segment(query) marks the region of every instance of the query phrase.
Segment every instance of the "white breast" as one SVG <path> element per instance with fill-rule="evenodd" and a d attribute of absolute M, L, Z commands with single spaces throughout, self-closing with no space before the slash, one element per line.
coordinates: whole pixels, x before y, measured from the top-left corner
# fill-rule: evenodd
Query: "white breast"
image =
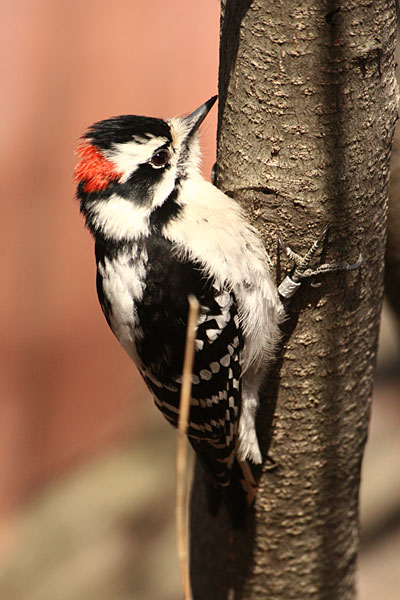
<path fill-rule="evenodd" d="M 131 253 L 120 253 L 116 259 L 105 258 L 104 266 L 99 263 L 98 268 L 103 280 L 103 291 L 106 298 L 111 305 L 111 312 L 109 316 L 111 327 L 115 335 L 125 350 L 135 363 L 138 363 L 135 340 L 142 335 L 137 319 L 136 304 L 142 300 L 145 282 L 147 255 L 144 249 L 138 255 L 136 245 L 134 245 Z"/>
<path fill-rule="evenodd" d="M 212 185 L 199 177 L 187 180 L 183 183 L 180 197 L 184 202 L 184 214 L 182 218 L 174 220 L 166 227 L 164 234 L 175 243 L 182 255 L 190 254 L 190 258 L 200 262 L 205 270 L 215 278 L 219 284 L 225 285 L 234 291 L 237 299 L 240 317 L 245 337 L 245 345 L 243 355 L 243 368 L 245 372 L 251 365 L 258 366 L 272 356 L 279 334 L 278 326 L 283 316 L 283 309 L 270 274 L 269 259 L 257 232 L 246 221 L 238 204 Z"/>

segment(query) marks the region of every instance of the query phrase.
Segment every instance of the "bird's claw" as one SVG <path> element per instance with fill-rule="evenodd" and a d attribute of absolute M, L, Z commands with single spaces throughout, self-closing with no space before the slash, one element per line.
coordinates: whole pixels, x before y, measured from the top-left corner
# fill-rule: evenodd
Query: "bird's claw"
<path fill-rule="evenodd" d="M 279 294 L 284 298 L 291 298 L 304 280 L 321 274 L 338 271 L 352 271 L 358 269 L 361 265 L 363 260 L 361 253 L 356 263 L 350 264 L 345 261 L 334 263 L 326 263 L 312 266 L 311 263 L 321 244 L 325 238 L 330 226 L 328 224 L 304 256 L 297 254 L 288 246 L 284 244 L 279 233 L 278 240 L 281 247 L 289 259 L 295 264 L 291 274 L 283 280 L 278 289 Z M 312 287 L 319 287 L 321 283 L 311 283 Z"/>

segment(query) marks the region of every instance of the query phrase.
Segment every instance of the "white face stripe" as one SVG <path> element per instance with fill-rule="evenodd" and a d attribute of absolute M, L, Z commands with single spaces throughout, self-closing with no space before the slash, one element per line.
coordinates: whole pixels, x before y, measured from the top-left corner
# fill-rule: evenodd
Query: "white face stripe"
<path fill-rule="evenodd" d="M 166 137 L 159 137 L 151 136 L 150 139 L 143 139 L 142 144 L 134 140 L 128 142 L 116 144 L 109 151 L 104 151 L 104 155 L 115 164 L 117 171 L 124 174 L 120 180 L 123 183 L 129 179 L 129 178 L 139 165 L 147 162 L 158 148 L 169 142 Z"/>
<path fill-rule="evenodd" d="M 88 202 L 88 208 L 93 216 L 93 223 L 95 227 L 100 229 L 105 236 L 117 239 L 135 239 L 149 234 L 149 216 L 151 208 L 147 206 L 140 206 L 115 194 L 113 194 L 110 198 L 102 200 L 94 200 L 90 205 Z"/>
<path fill-rule="evenodd" d="M 176 167 L 172 164 L 170 168 L 164 172 L 160 182 L 153 188 L 154 190 L 152 201 L 152 208 L 162 205 L 172 192 L 175 186 Z"/>

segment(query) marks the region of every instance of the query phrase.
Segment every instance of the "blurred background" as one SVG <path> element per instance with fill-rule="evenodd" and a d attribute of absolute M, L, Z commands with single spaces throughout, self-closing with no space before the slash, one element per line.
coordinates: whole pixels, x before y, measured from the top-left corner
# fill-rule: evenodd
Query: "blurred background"
<path fill-rule="evenodd" d="M 189 112 L 217 92 L 219 21 L 219 0 L 180 0 L 143 2 L 92 0 L 0 0 L 2 106 L 1 119 L 2 209 L 0 251 L 2 278 L 0 309 L 2 345 L 0 407 L 0 600 L 175 600 L 181 596 L 174 530 L 175 435 L 157 412 L 133 366 L 108 329 L 96 299 L 93 243 L 81 219 L 72 179 L 78 138 L 92 122 L 114 115 L 129 113 L 166 117 Z M 362 495 L 363 547 L 360 559 L 360 600 L 395 600 L 400 584 L 400 382 L 397 326 L 385 310 L 370 436 L 365 460 Z M 215 155 L 216 109 L 203 124 L 204 173 L 209 174 Z"/>

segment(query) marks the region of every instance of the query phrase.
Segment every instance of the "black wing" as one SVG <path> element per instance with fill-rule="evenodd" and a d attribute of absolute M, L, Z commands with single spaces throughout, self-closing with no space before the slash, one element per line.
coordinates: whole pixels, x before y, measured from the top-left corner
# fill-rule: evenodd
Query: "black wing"
<path fill-rule="evenodd" d="M 241 369 L 240 358 L 243 342 L 234 294 L 226 289 L 220 289 L 214 280 L 206 275 L 200 265 L 178 257 L 169 241 L 159 237 L 147 241 L 148 261 L 143 299 L 137 307 L 138 321 L 142 330 L 142 339 L 137 344 L 137 352 L 141 362 L 140 369 L 147 384 L 153 394 L 157 405 L 169 422 L 176 426 L 178 422 L 181 380 L 185 345 L 188 310 L 188 294 L 194 294 L 201 303 L 192 381 L 192 394 L 188 430 L 188 436 L 202 463 L 214 483 L 224 486 L 229 484 L 236 440 L 241 398 Z"/>

